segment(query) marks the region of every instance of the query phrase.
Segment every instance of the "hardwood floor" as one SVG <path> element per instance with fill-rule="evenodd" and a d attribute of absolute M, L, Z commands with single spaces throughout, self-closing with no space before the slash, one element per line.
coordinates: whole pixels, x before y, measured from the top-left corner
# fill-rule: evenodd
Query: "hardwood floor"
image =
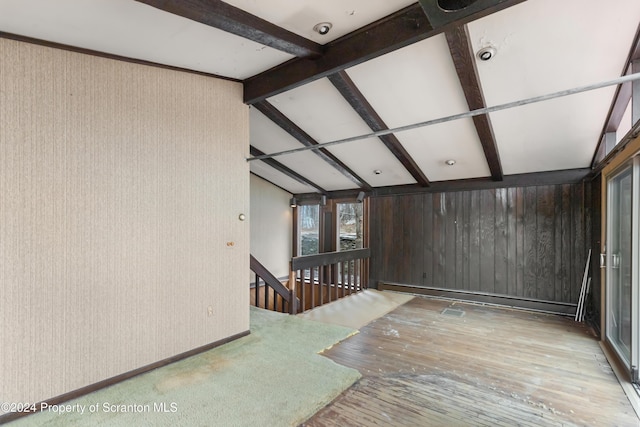
<path fill-rule="evenodd" d="M 327 351 L 323 354 L 340 364 L 358 369 L 364 377 L 302 425 L 307 426 L 568 426 L 639 426 L 640 422 L 605 358 L 596 339 L 586 327 L 568 318 L 550 315 L 417 297 L 361 329 L 359 333 Z"/>

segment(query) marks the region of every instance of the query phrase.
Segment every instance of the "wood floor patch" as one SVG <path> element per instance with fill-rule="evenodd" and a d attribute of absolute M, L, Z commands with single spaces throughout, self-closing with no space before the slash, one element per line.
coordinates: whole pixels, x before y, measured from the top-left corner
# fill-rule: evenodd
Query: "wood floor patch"
<path fill-rule="evenodd" d="M 336 362 L 360 370 L 363 378 L 303 425 L 309 426 L 516 426 L 639 426 L 640 422 L 604 357 L 597 341 L 584 325 L 565 317 L 470 304 L 457 304 L 455 309 L 465 312 L 459 320 L 442 312 L 450 306 L 450 302 L 418 297 L 362 328 L 359 334 L 337 345 L 324 354 Z"/>

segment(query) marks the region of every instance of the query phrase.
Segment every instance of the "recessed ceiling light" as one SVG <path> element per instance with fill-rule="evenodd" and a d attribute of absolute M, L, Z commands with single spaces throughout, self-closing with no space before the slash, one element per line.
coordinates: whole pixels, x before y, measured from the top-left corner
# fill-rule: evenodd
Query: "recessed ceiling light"
<path fill-rule="evenodd" d="M 379 175 L 383 172 L 380 170 L 374 170 L 374 174 Z"/>
<path fill-rule="evenodd" d="M 495 47 L 491 45 L 489 45 L 480 49 L 477 53 L 477 57 L 482 61 L 488 61 L 494 57 L 496 55 L 497 51 Z"/>
<path fill-rule="evenodd" d="M 321 35 L 325 35 L 330 31 L 332 27 L 332 23 L 328 22 L 323 22 L 316 24 L 313 28 L 313 30 L 317 32 Z"/>
<path fill-rule="evenodd" d="M 453 166 L 456 162 L 455 160 L 451 159 L 450 160 L 446 160 L 445 163 L 445 164 L 449 166 Z"/>

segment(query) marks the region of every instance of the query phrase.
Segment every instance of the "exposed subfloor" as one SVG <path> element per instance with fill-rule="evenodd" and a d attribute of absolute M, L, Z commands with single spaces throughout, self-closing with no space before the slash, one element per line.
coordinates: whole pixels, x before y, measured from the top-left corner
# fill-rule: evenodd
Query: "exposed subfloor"
<path fill-rule="evenodd" d="M 417 297 L 364 327 L 356 334 L 323 354 L 340 364 L 358 369 L 364 377 L 303 425 L 309 426 L 467 426 L 639 426 L 640 422 L 604 356 L 596 339 L 586 326 L 566 317 Z M 446 308 L 456 310 L 443 313 Z"/>
<path fill-rule="evenodd" d="M 399 306 L 413 299 L 413 295 L 387 291 L 383 292 L 372 289 L 366 289 L 366 290 L 352 294 L 332 302 L 297 315 L 305 319 L 359 329 L 374 320 L 393 310 Z"/>

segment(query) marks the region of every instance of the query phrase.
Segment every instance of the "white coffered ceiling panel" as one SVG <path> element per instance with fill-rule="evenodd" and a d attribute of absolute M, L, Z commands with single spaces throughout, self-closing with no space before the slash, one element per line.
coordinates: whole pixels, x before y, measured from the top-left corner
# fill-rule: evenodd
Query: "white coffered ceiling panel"
<path fill-rule="evenodd" d="M 355 136 L 368 134 L 373 132 L 343 97 L 328 79 L 321 79 L 268 99 L 271 103 L 318 142 L 328 142 Z M 382 186 L 406 184 L 416 182 L 392 153 L 391 153 L 377 137 L 331 146 L 327 148 L 370 184 Z M 384 170 L 384 174 L 374 175 L 373 170 Z"/>
<path fill-rule="evenodd" d="M 468 107 L 453 64 L 445 37 L 439 35 L 382 56 L 348 69 L 348 74 L 390 128 L 406 125 L 468 111 Z"/>
<path fill-rule="evenodd" d="M 247 0 L 228 0 L 226 2 L 299 35 L 322 44 L 326 43 L 342 36 L 414 3 L 414 0 L 332 0 L 320 2 L 316 0 L 271 0 L 267 1 Z M 329 22 L 333 25 L 329 33 L 325 35 L 321 35 L 313 30 L 314 26 L 321 22 Z"/>
<path fill-rule="evenodd" d="M 315 139 L 319 142 L 327 142 L 348 137 L 371 133 L 372 131 L 341 95 L 328 79 L 324 78 L 297 88 L 269 98 L 271 103 Z"/>
<path fill-rule="evenodd" d="M 339 158 L 350 168 L 369 184 L 375 187 L 382 186 L 412 184 L 416 182 L 405 168 L 376 137 L 330 147 L 330 151 Z M 376 171 L 380 171 L 379 175 Z"/>
<path fill-rule="evenodd" d="M 275 157 L 277 161 L 288 167 L 326 190 L 336 190 L 358 188 L 357 184 L 352 181 L 310 150 L 297 153 Z M 298 141 L 254 108 L 250 108 L 250 137 L 251 145 L 267 154 L 303 147 Z"/>
<path fill-rule="evenodd" d="M 598 0 L 529 0 L 469 24 L 470 37 L 475 51 L 488 44 L 496 46 L 497 54 L 490 62 L 478 62 L 478 70 L 488 107 L 612 79 L 620 75 L 640 19 L 640 0 L 619 0 L 604 3 Z M 523 107 L 491 115 L 505 174 L 583 167 L 589 166 L 615 89 L 610 88 L 527 107 Z"/>
<path fill-rule="evenodd" d="M 608 101 L 613 95 L 614 88 L 607 88 L 592 92 L 574 95 L 537 104 L 532 104 L 490 114 L 497 140 L 505 174 L 512 174 L 589 167 L 608 109 Z"/>
<path fill-rule="evenodd" d="M 261 161 L 253 161 L 249 163 L 251 172 L 293 194 L 309 193 L 318 192 L 318 190 L 308 185 L 301 183 L 296 180 L 273 168 Z"/>
<path fill-rule="evenodd" d="M 240 79 L 254 75 L 292 58 L 292 56 L 251 41 L 157 9 L 147 5 L 131 0 L 0 0 L 0 31 L 142 60 Z"/>
<path fill-rule="evenodd" d="M 478 68 L 487 104 L 491 106 L 603 81 L 620 76 L 640 19 L 640 0 L 617 0 L 609 2 L 598 0 L 529 0 L 473 22 L 468 25 L 474 51 L 489 43 L 496 47 L 497 53 L 494 59 L 486 62 L 478 61 Z"/>
<path fill-rule="evenodd" d="M 437 181 L 483 177 L 490 176 L 490 172 L 479 140 L 472 119 L 463 119 L 399 133 L 396 135 L 410 154 L 426 174 L 431 181 Z M 446 160 L 454 160 L 455 164 L 451 166 L 446 164 Z"/>
<path fill-rule="evenodd" d="M 440 35 L 351 68 L 347 72 L 389 127 L 393 128 L 469 111 L 444 35 Z M 438 125 L 423 127 L 412 131 L 396 133 L 397 137 L 431 181 L 481 177 L 490 175 L 480 142 L 472 121 L 468 119 Z M 450 159 L 456 160 L 456 166 L 445 166 L 445 161 Z"/>

